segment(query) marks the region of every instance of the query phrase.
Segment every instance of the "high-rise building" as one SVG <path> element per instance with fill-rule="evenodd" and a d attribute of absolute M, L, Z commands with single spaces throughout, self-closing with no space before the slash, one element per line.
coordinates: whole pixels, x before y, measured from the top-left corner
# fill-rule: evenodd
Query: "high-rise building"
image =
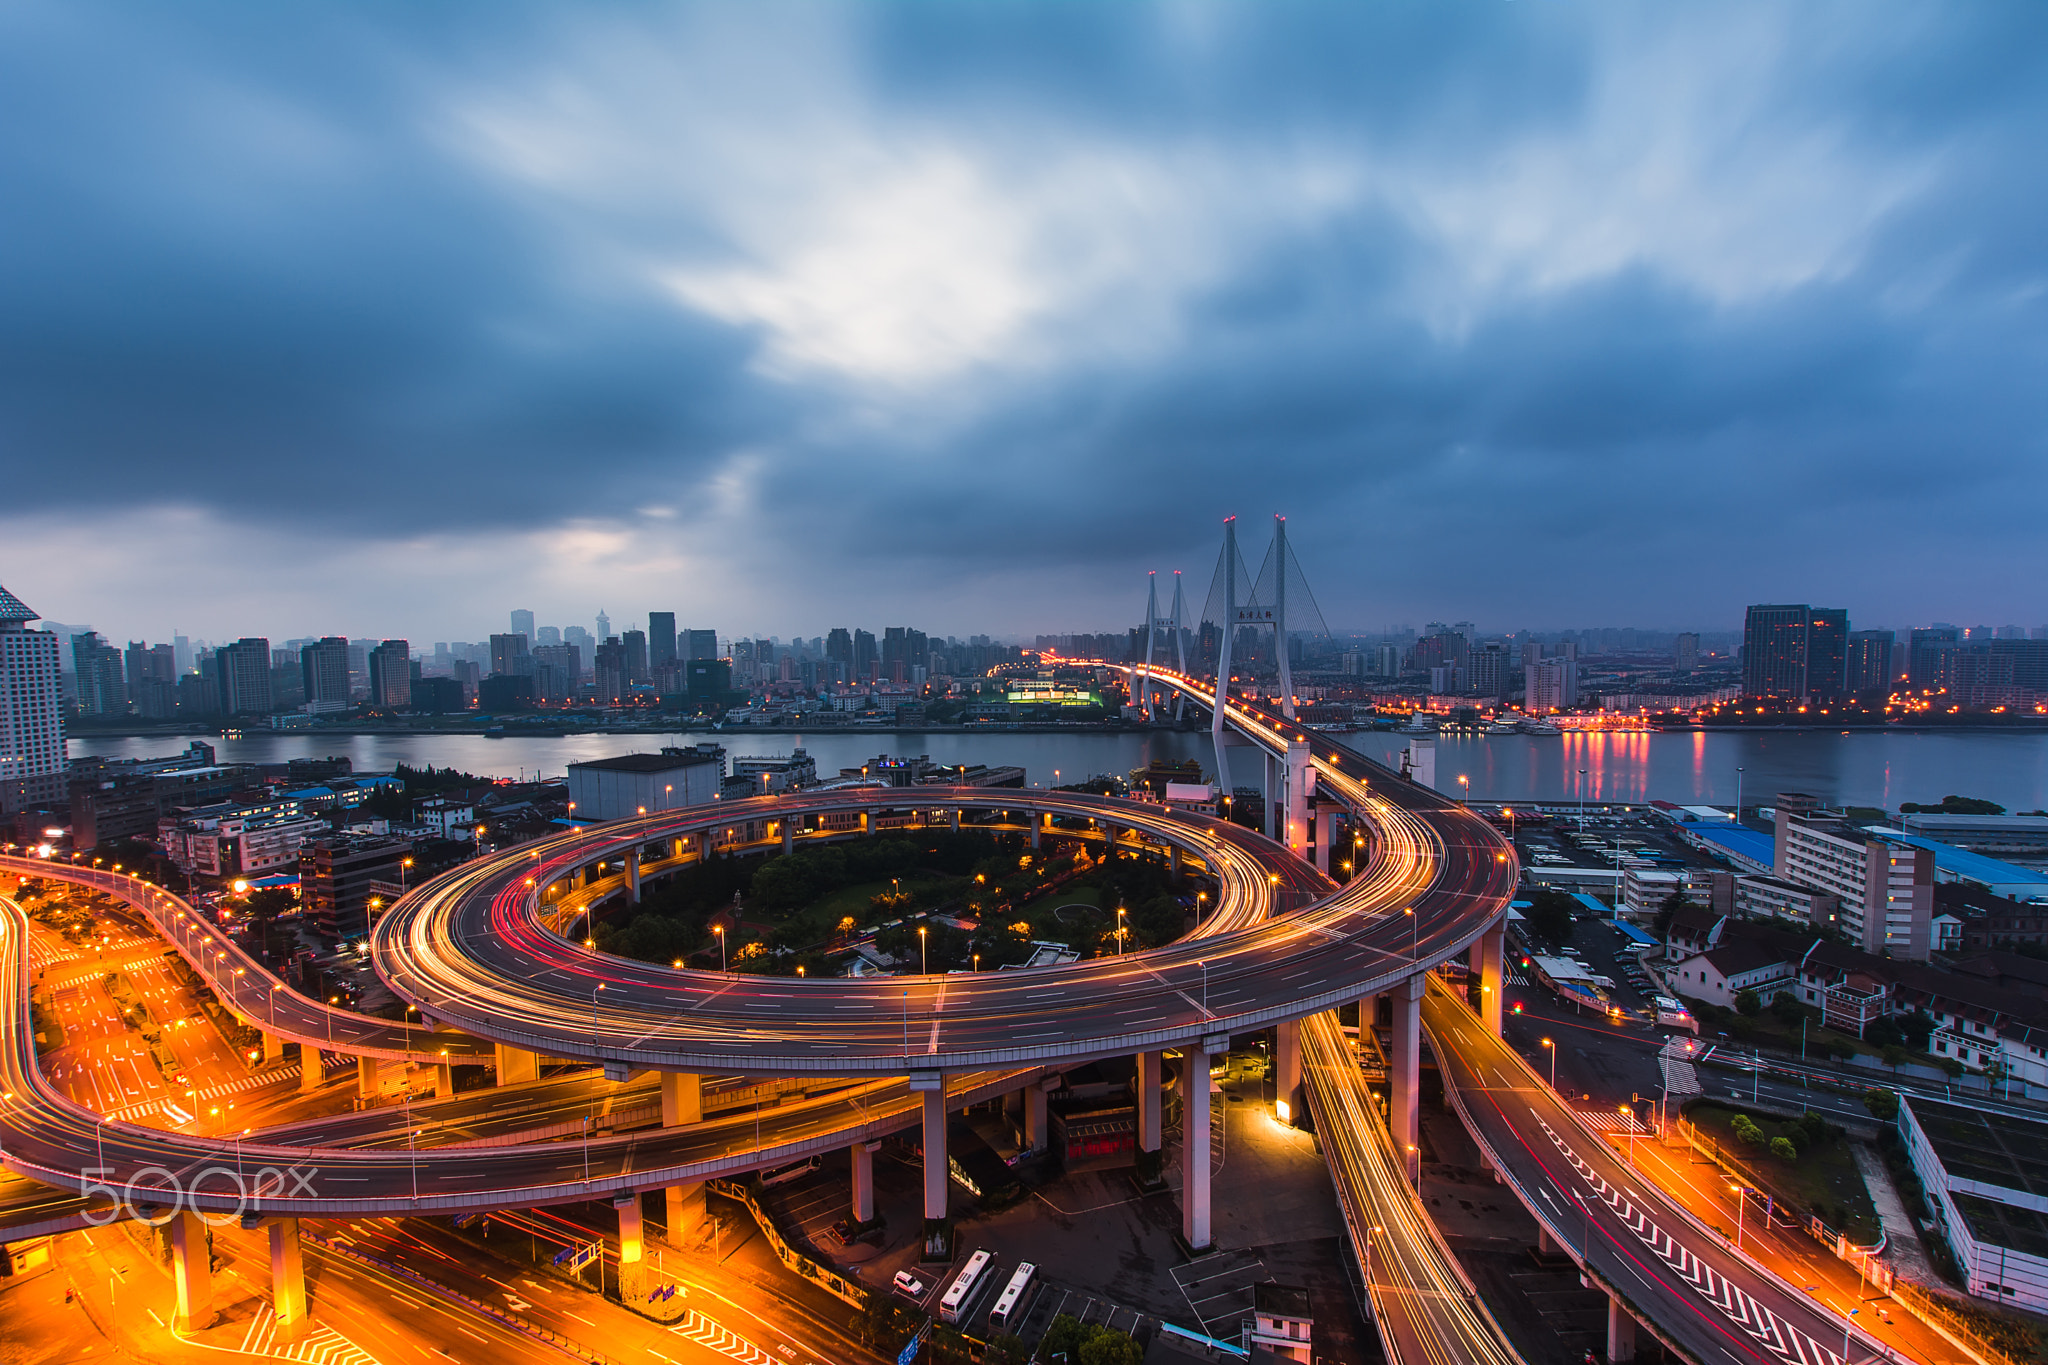
<path fill-rule="evenodd" d="M 844 665 L 847 672 L 852 672 L 852 641 L 850 632 L 844 627 L 830 629 L 824 647 L 826 660 Z"/>
<path fill-rule="evenodd" d="M 1818 801 L 1797 793 L 1779 793 L 1776 807 L 1775 874 L 1794 884 L 1830 893 L 1839 900 L 1839 925 L 1863 951 L 1925 962 L 1931 950 L 1935 856 L 1932 850 L 1877 838 L 1836 812 L 1820 809 Z"/>
<path fill-rule="evenodd" d="M 853 674 L 856 680 L 871 680 L 878 663 L 876 640 L 872 633 L 856 628 L 853 633 Z"/>
<path fill-rule="evenodd" d="M 1955 626 L 1938 623 L 1931 627 L 1914 629 L 1910 632 L 1908 647 L 1908 681 L 1912 689 L 1930 691 L 1946 687 L 1950 681 L 1960 643 L 1960 630 Z"/>
<path fill-rule="evenodd" d="M 674 612 L 650 611 L 648 615 L 647 640 L 647 660 L 650 673 L 674 662 L 677 656 L 677 632 Z"/>
<path fill-rule="evenodd" d="M 681 645 L 684 661 L 711 660 L 719 657 L 719 652 L 716 631 L 708 629 L 687 629 L 682 634 Z"/>
<path fill-rule="evenodd" d="M 601 643 L 611 640 L 611 622 L 609 616 L 601 609 L 596 616 L 597 638 Z"/>
<path fill-rule="evenodd" d="M 627 694 L 628 673 L 625 647 L 618 638 L 612 637 L 597 646 L 594 670 L 596 700 L 601 706 L 621 705 Z"/>
<path fill-rule="evenodd" d="M 1806 699 L 1814 701 L 1827 701 L 1840 698 L 1846 686 L 1847 641 L 1850 633 L 1848 615 L 1845 609 L 1814 608 L 1808 616 Z"/>
<path fill-rule="evenodd" d="M 1675 637 L 1674 660 L 1675 671 L 1690 672 L 1697 668 L 1699 647 L 1699 636 L 1695 633 L 1680 633 Z"/>
<path fill-rule="evenodd" d="M 1466 690 L 1498 700 L 1507 697 L 1512 676 L 1510 661 L 1512 657 L 1503 641 L 1489 641 L 1470 651 L 1468 656 Z"/>
<path fill-rule="evenodd" d="M 1561 657 L 1542 660 L 1537 664 L 1525 666 L 1525 709 L 1532 714 L 1545 714 L 1573 708 L 1578 704 L 1577 660 Z"/>
<path fill-rule="evenodd" d="M 509 625 L 510 633 L 521 635 L 530 641 L 536 638 L 534 611 L 523 609 L 515 609 L 509 612 Z"/>
<path fill-rule="evenodd" d="M 576 685 L 581 685 L 582 680 L 588 676 L 594 660 L 595 649 L 598 642 L 587 630 L 580 626 L 570 626 L 562 630 L 562 644 L 576 650 L 578 658 Z"/>
<path fill-rule="evenodd" d="M 176 714 L 176 673 L 174 646 L 166 644 L 149 645 L 144 642 L 130 642 L 125 657 L 129 701 L 135 714 L 146 719 L 170 719 Z"/>
<path fill-rule="evenodd" d="M 527 636 L 520 634 L 493 634 L 489 640 L 491 673 L 498 676 L 513 676 L 528 673 L 531 667 Z"/>
<path fill-rule="evenodd" d="M 623 653 L 625 679 L 628 685 L 647 681 L 649 674 L 648 641 L 645 632 L 638 630 L 628 630 L 619 638 Z"/>
<path fill-rule="evenodd" d="M 116 716 L 128 713 L 121 652 L 92 630 L 71 637 L 79 711 L 81 715 Z"/>
<path fill-rule="evenodd" d="M 371 704 L 384 710 L 403 711 L 411 709 L 411 663 L 409 642 L 402 639 L 384 640 L 371 655 Z"/>
<path fill-rule="evenodd" d="M 233 644 L 221 646 L 215 653 L 214 660 L 221 712 L 227 716 L 268 714 L 273 710 L 269 641 L 263 637 L 243 637 Z"/>
<path fill-rule="evenodd" d="M 0 815 L 61 801 L 65 793 L 66 754 L 62 718 L 61 647 L 56 634 L 27 628 L 39 616 L 0 586 Z"/>
<path fill-rule="evenodd" d="M 541 645 L 532 651 L 534 662 L 534 699 L 544 703 L 561 703 L 571 700 L 581 680 L 581 662 L 579 653 L 572 645 Z"/>
<path fill-rule="evenodd" d="M 536 646 L 560 646 L 563 642 L 563 633 L 560 628 L 551 626 L 538 627 L 534 638 Z"/>
<path fill-rule="evenodd" d="M 1808 609 L 1804 604 L 1751 605 L 1746 612 L 1743 654 L 1743 692 L 1746 697 L 1803 700 L 1806 692 L 1806 645 Z"/>
<path fill-rule="evenodd" d="M 1895 682 L 1891 665 L 1895 636 L 1893 631 L 1870 630 L 1853 632 L 1848 636 L 1846 678 L 1847 692 L 1856 695 L 1888 692 Z"/>
<path fill-rule="evenodd" d="M 316 643 L 303 646 L 299 653 L 304 696 L 303 709 L 314 714 L 346 710 L 351 706 L 348 661 L 349 642 L 343 637 L 323 637 Z"/>

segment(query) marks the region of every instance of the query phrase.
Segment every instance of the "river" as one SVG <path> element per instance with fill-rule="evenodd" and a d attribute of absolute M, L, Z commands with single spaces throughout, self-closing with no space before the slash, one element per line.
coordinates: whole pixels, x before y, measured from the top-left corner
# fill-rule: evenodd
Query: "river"
<path fill-rule="evenodd" d="M 1704 732 L 1568 734 L 1560 737 L 1446 736 L 1437 739 L 1438 788 L 1459 795 L 1458 775 L 1469 776 L 1472 797 L 1507 802 L 1587 800 L 1733 804 L 1740 770 L 1744 804 L 1765 804 L 1779 790 L 1807 792 L 1826 801 L 1895 808 L 1902 801 L 1936 802 L 1948 793 L 1984 797 L 2015 811 L 2048 808 L 2048 732 Z M 487 776 L 560 775 L 568 763 L 676 743 L 720 742 L 732 756 L 785 753 L 800 741 L 826 776 L 878 756 L 928 755 L 936 762 L 1023 766 L 1032 785 L 1055 785 L 1096 774 L 1125 773 L 1156 758 L 1197 758 L 1213 773 L 1214 757 L 1207 733 L 930 733 L 865 731 L 812 734 L 680 733 L 672 736 L 591 734 L 493 739 L 477 735 L 337 735 L 252 731 L 234 739 L 201 735 L 222 761 L 254 763 L 347 754 L 359 772 L 388 771 L 396 764 L 444 766 Z M 144 757 L 176 753 L 187 741 L 181 737 L 86 737 L 70 739 L 71 756 Z M 1364 755 L 1393 763 L 1407 739 L 1387 732 L 1364 732 L 1337 738 Z M 1241 756 L 1231 778 L 1237 785 L 1260 785 L 1260 765 Z"/>

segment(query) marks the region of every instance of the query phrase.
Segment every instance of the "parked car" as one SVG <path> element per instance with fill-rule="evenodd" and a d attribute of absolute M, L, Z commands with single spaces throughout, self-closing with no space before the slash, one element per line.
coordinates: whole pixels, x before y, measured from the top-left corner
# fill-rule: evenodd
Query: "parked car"
<path fill-rule="evenodd" d="M 898 1271 L 893 1278 L 893 1289 L 915 1300 L 921 1300 L 926 1291 L 927 1286 L 909 1271 Z"/>

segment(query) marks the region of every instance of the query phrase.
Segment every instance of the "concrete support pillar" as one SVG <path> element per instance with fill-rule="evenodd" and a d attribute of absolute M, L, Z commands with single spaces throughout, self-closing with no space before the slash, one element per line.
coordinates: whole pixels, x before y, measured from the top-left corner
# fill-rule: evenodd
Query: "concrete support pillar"
<path fill-rule="evenodd" d="M 694 1124 L 702 1121 L 701 1076 L 695 1073 L 681 1072 L 662 1072 L 661 1079 L 662 1124 L 665 1128 Z"/>
<path fill-rule="evenodd" d="M 266 1030 L 262 1034 L 262 1045 L 261 1061 L 266 1066 L 282 1058 L 285 1040 L 276 1034 Z"/>
<path fill-rule="evenodd" d="M 1169 871 L 1171 878 L 1178 881 L 1182 874 L 1182 849 L 1177 845 L 1170 845 L 1169 850 Z"/>
<path fill-rule="evenodd" d="M 785 855 L 792 853 L 794 849 L 795 825 L 793 819 L 785 818 L 778 822 L 779 831 L 781 839 L 782 850 Z"/>
<path fill-rule="evenodd" d="M 1623 1365 L 1634 1360 L 1636 1348 L 1637 1322 L 1620 1298 L 1610 1294 L 1608 1305 L 1606 1358 L 1610 1365 Z"/>
<path fill-rule="evenodd" d="M 857 1224 L 871 1223 L 876 1216 L 873 1165 L 874 1154 L 881 1145 L 877 1142 L 860 1142 L 851 1147 L 852 1165 L 852 1219 Z"/>
<path fill-rule="evenodd" d="M 711 850 L 711 836 L 709 831 L 701 831 L 695 836 L 696 846 L 696 857 L 700 863 L 708 860 Z"/>
<path fill-rule="evenodd" d="M 959 832 L 961 825 L 961 811 L 957 808 L 953 808 L 948 811 L 950 829 L 955 833 Z"/>
<path fill-rule="evenodd" d="M 1550 1236 L 1547 1226 L 1539 1221 L 1537 1225 L 1539 1236 L 1537 1247 L 1538 1254 L 1547 1257 L 1558 1253 L 1560 1249 L 1559 1244 Z"/>
<path fill-rule="evenodd" d="M 538 1079 L 538 1054 L 499 1043 L 495 1048 L 496 1074 L 496 1083 L 501 1086 Z"/>
<path fill-rule="evenodd" d="M 211 1325 L 214 1315 L 212 1304 L 212 1282 L 207 1227 L 194 1210 L 181 1209 L 171 1216 L 168 1228 L 174 1278 L 174 1329 L 183 1332 L 203 1329 Z"/>
<path fill-rule="evenodd" d="M 1162 1146 L 1162 1053 L 1154 1051 L 1138 1054 L 1137 1095 L 1139 1120 L 1138 1129 L 1138 1146 L 1141 1151 L 1156 1153 Z"/>
<path fill-rule="evenodd" d="M 863 835 L 874 833 L 874 820 L 875 812 L 863 809 L 860 813 L 860 830 Z"/>
<path fill-rule="evenodd" d="M 443 1062 L 434 1064 L 434 1088 L 436 1098 L 447 1098 L 455 1093 L 452 1063 Z"/>
<path fill-rule="evenodd" d="M 708 1218 L 708 1205 L 706 1192 L 702 1181 L 667 1187 L 664 1191 L 665 1203 L 665 1239 L 669 1245 L 681 1249 L 686 1245 L 686 1241 Z"/>
<path fill-rule="evenodd" d="M 308 1310 L 298 1220 L 294 1218 L 279 1218 L 269 1222 L 268 1235 L 273 1291 L 273 1309 L 276 1321 L 276 1339 L 292 1343 L 302 1338 L 308 1325 Z"/>
<path fill-rule="evenodd" d="M 1280 804 L 1283 796 L 1280 779 L 1281 765 L 1275 756 L 1261 749 L 1263 768 L 1263 820 L 1262 831 L 1267 838 L 1278 840 L 1280 832 Z"/>
<path fill-rule="evenodd" d="M 1379 1013 L 1379 995 L 1373 994 L 1362 997 L 1358 1004 L 1361 1031 L 1373 1029 L 1376 1025 Z"/>
<path fill-rule="evenodd" d="M 641 849 L 636 846 L 626 853 L 625 861 L 626 903 L 637 905 L 640 901 L 641 877 Z"/>
<path fill-rule="evenodd" d="M 300 1093 L 310 1093 L 318 1089 L 324 1077 L 324 1073 L 321 1050 L 314 1045 L 303 1042 L 300 1046 L 301 1076 Z"/>
<path fill-rule="evenodd" d="M 1316 867 L 1324 876 L 1329 876 L 1332 863 L 1331 854 L 1334 835 L 1339 823 L 1335 817 L 1335 808 L 1324 806 L 1316 808 L 1314 842 Z"/>
<path fill-rule="evenodd" d="M 618 1217 L 619 1260 L 622 1267 L 639 1263 L 644 1259 L 644 1232 L 642 1200 L 638 1192 L 616 1197 L 612 1202 Z"/>
<path fill-rule="evenodd" d="M 1283 783 L 1285 799 L 1283 841 L 1290 852 L 1306 861 L 1312 858 L 1309 842 L 1309 821 L 1313 791 L 1313 772 L 1310 747 L 1305 741 L 1289 742 L 1283 764 Z"/>
<path fill-rule="evenodd" d="M 1300 1029 L 1298 1021 L 1285 1021 L 1275 1026 L 1274 1064 L 1276 1084 L 1276 1117 L 1283 1123 L 1295 1123 L 1299 1115 L 1301 1076 Z"/>
<path fill-rule="evenodd" d="M 1035 850 L 1041 849 L 1043 833 L 1049 824 L 1050 816 L 1042 813 L 1034 813 L 1031 818 L 1031 847 Z"/>
<path fill-rule="evenodd" d="M 945 1220 L 948 1214 L 947 1112 L 944 1074 L 913 1074 L 910 1088 L 922 1092 L 923 1213 L 927 1223 Z"/>
<path fill-rule="evenodd" d="M 1027 1150 L 1036 1152 L 1045 1150 L 1049 1139 L 1048 1126 L 1047 1091 L 1045 1082 L 1035 1082 L 1025 1088 L 1025 1126 Z"/>
<path fill-rule="evenodd" d="M 1504 1000 L 1504 976 L 1505 926 L 1504 921 L 1485 931 L 1475 943 L 1475 954 L 1481 988 L 1480 1012 L 1483 1024 L 1490 1033 L 1498 1035 L 1502 1028 Z"/>
<path fill-rule="evenodd" d="M 1183 1125 L 1182 1236 L 1185 1251 L 1196 1255 L 1208 1250 L 1212 1242 L 1211 1225 L 1210 1055 L 1227 1050 L 1228 1037 L 1219 1036 L 1202 1039 L 1199 1043 L 1183 1049 L 1181 1087 Z"/>
<path fill-rule="evenodd" d="M 358 1093 L 361 1098 L 372 1098 L 377 1094 L 378 1071 L 378 1059 L 370 1056 L 357 1056 L 357 1071 Z"/>
<path fill-rule="evenodd" d="M 1404 1171 L 1413 1177 L 1419 1158 L 1419 1139 L 1419 1090 L 1420 1006 L 1426 983 L 1426 973 L 1418 972 L 1395 985 L 1389 993 L 1394 1008 L 1391 1029 L 1389 1130 Z"/>

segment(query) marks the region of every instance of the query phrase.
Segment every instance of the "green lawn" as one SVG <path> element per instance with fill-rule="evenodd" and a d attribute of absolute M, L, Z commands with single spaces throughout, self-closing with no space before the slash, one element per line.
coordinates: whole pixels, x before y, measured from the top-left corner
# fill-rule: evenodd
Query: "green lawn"
<path fill-rule="evenodd" d="M 1736 1113 L 1748 1112 L 1768 1139 L 1783 1135 L 1789 1126 L 1786 1120 L 1708 1101 L 1687 1107 L 1686 1115 L 1698 1129 L 1702 1138 L 1717 1138 L 1723 1150 L 1747 1167 L 1777 1200 L 1802 1212 L 1821 1211 L 1825 1222 L 1850 1235 L 1852 1241 L 1867 1245 L 1876 1239 L 1881 1226 L 1846 1139 L 1837 1139 L 1802 1152 L 1794 1163 L 1771 1157 L 1765 1149 L 1744 1146 L 1733 1134 L 1732 1123 Z"/>
<path fill-rule="evenodd" d="M 1023 905 L 1017 913 L 1017 917 L 1029 920 L 1036 925 L 1042 917 L 1050 918 L 1054 910 L 1063 905 L 1084 904 L 1101 908 L 1101 890 L 1092 884 L 1073 884 Z"/>

